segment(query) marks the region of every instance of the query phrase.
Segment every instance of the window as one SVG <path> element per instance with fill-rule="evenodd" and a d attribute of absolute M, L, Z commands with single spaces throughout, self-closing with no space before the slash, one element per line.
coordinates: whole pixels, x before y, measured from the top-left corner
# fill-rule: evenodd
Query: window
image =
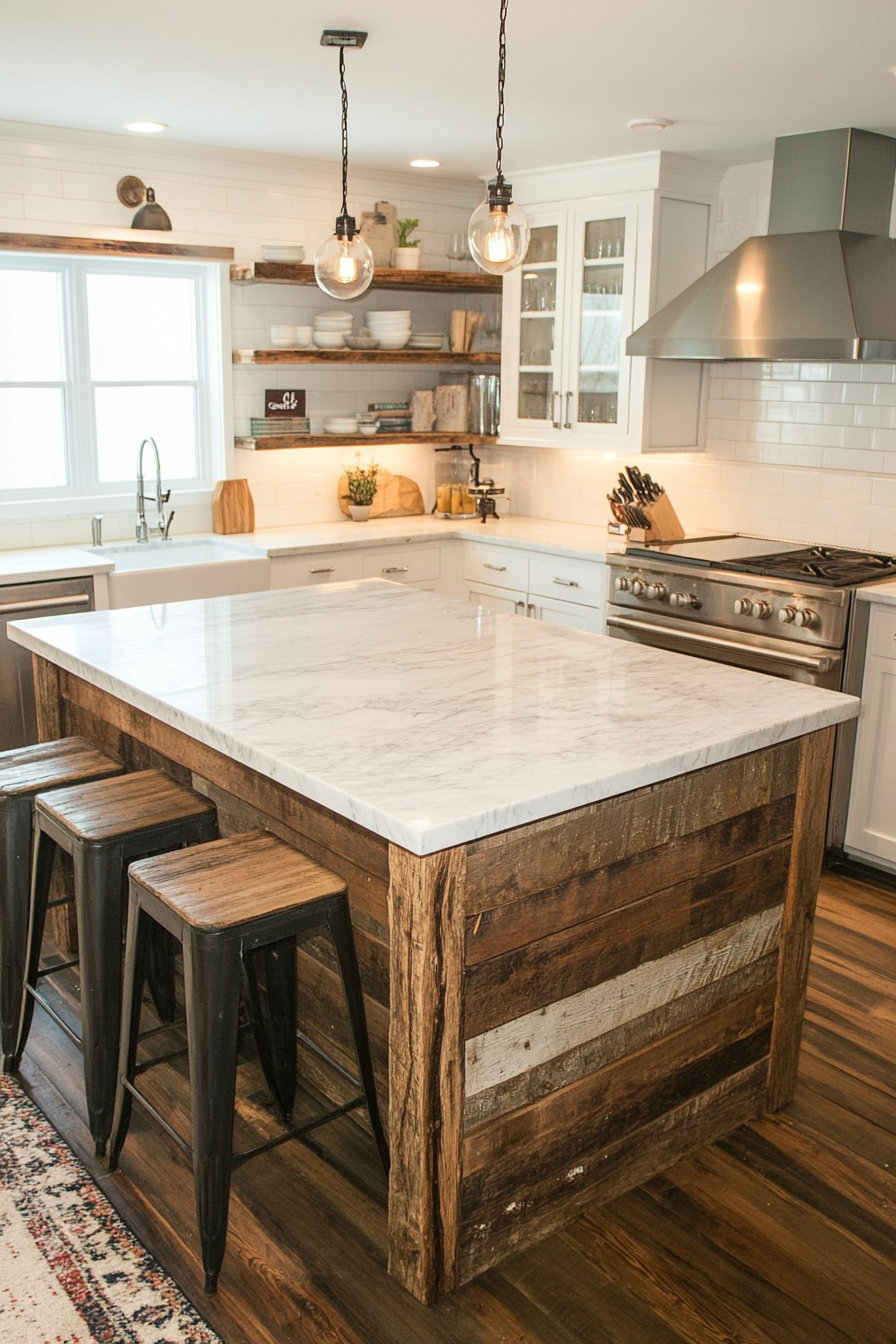
<path fill-rule="evenodd" d="M 209 489 L 223 466 L 223 422 L 220 296 L 218 268 L 190 263 L 0 255 L 0 502 L 8 513 L 14 505 L 58 501 L 87 508 L 133 491 L 138 448 L 143 439 L 152 436 L 158 445 L 165 484 L 182 492 Z"/>

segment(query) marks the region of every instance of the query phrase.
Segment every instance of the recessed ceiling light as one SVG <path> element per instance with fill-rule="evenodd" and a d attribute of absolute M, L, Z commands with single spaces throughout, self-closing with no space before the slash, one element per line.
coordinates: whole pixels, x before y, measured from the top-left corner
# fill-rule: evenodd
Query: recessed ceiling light
<path fill-rule="evenodd" d="M 664 118 L 636 118 L 627 123 L 628 130 L 647 132 L 658 132 L 666 130 L 674 124 L 672 120 Z"/>
<path fill-rule="evenodd" d="M 440 166 L 440 161 L 434 159 L 424 158 L 420 158 L 410 161 L 410 166 L 418 168 L 434 168 Z"/>
<path fill-rule="evenodd" d="M 132 132 L 143 133 L 158 133 L 167 129 L 166 124 L 152 121 L 133 121 L 125 124 L 125 128 Z"/>

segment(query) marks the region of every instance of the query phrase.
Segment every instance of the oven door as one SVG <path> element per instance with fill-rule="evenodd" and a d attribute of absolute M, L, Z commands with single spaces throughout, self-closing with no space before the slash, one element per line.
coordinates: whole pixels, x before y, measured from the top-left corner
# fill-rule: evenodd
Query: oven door
<path fill-rule="evenodd" d="M 790 680 L 834 690 L 840 689 L 843 659 L 842 651 L 801 645 L 794 642 L 746 633 L 737 635 L 723 627 L 681 620 L 658 613 L 643 613 L 610 604 L 606 623 L 609 636 L 652 647 L 729 664 Z"/>

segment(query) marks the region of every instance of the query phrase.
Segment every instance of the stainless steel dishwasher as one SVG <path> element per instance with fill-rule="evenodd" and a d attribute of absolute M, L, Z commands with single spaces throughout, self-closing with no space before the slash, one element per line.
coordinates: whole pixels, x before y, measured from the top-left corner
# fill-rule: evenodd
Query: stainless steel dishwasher
<path fill-rule="evenodd" d="M 72 579 L 22 583 L 15 585 L 0 585 L 0 750 L 8 750 L 38 741 L 31 653 L 8 638 L 7 625 L 8 620 L 25 620 L 43 616 L 69 614 L 94 609 L 94 586 L 92 576 L 81 576 Z"/>

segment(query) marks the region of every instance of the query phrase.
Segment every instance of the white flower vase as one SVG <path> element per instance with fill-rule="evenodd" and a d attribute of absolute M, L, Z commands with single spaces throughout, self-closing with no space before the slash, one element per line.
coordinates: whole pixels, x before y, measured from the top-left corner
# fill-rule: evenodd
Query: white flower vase
<path fill-rule="evenodd" d="M 410 270 L 418 270 L 420 266 L 420 249 L 416 246 L 394 248 L 392 252 L 392 265 L 393 269 Z"/>
<path fill-rule="evenodd" d="M 349 511 L 353 520 L 357 522 L 367 521 L 370 516 L 372 505 L 361 505 L 349 503 Z"/>

